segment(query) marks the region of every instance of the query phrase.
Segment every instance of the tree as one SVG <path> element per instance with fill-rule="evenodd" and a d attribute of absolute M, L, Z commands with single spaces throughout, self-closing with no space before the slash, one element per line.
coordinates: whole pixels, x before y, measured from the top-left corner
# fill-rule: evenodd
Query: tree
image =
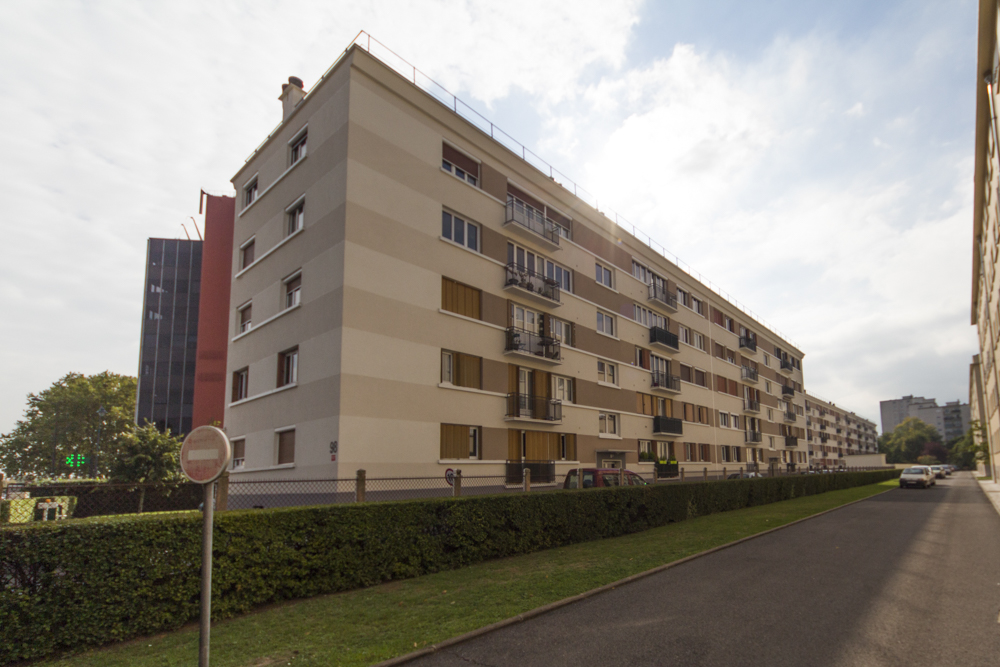
<path fill-rule="evenodd" d="M 971 469 L 976 467 L 977 462 L 989 460 L 988 443 L 985 428 L 977 421 L 973 421 L 965 434 L 949 443 L 949 451 L 948 462 L 953 464 L 963 469 Z"/>
<path fill-rule="evenodd" d="M 148 423 L 142 427 L 135 427 L 133 432 L 126 439 L 110 467 L 110 478 L 112 482 L 136 483 L 140 485 L 139 514 L 143 509 L 146 484 L 168 482 L 177 480 L 181 477 L 179 460 L 182 443 L 178 437 L 170 435 L 169 428 L 166 433 L 160 433 L 154 425 Z"/>
<path fill-rule="evenodd" d="M 114 459 L 132 434 L 137 385 L 136 378 L 117 374 L 107 371 L 96 375 L 68 374 L 40 393 L 28 395 L 24 417 L 10 433 L 0 435 L 0 469 L 12 476 L 63 476 L 74 473 L 81 476 L 89 475 L 93 458 L 97 454 L 97 476 L 106 476 Z M 107 411 L 103 419 L 97 412 L 102 407 Z M 97 441 L 100 426 L 100 449 Z"/>
<path fill-rule="evenodd" d="M 940 444 L 942 440 L 935 428 L 919 419 L 910 417 L 906 419 L 891 432 L 880 437 L 878 443 L 880 453 L 885 453 L 887 463 L 912 463 L 925 454 L 933 456 L 941 452 L 938 448 L 944 449 Z"/>

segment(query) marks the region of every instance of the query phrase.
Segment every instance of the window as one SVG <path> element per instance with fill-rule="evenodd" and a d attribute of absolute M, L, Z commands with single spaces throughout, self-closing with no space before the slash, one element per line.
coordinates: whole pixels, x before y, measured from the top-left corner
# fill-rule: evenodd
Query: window
<path fill-rule="evenodd" d="M 568 403 L 573 403 L 574 389 L 573 378 L 554 375 L 552 377 L 552 398 Z"/>
<path fill-rule="evenodd" d="M 277 386 L 280 387 L 297 383 L 298 347 L 279 353 L 278 358 L 278 369 Z"/>
<path fill-rule="evenodd" d="M 706 351 L 706 347 L 705 338 L 703 334 L 694 331 L 692 332 L 693 342 L 693 346 L 700 350 Z"/>
<path fill-rule="evenodd" d="M 293 139 L 291 143 L 291 155 L 290 164 L 294 164 L 307 155 L 307 132 L 304 131 Z"/>
<path fill-rule="evenodd" d="M 456 425 L 450 424 L 441 424 L 441 436 L 440 459 L 477 459 L 480 455 L 481 429 L 479 426 Z"/>
<path fill-rule="evenodd" d="M 729 413 L 721 412 L 720 410 L 719 415 L 719 427 L 729 428 L 730 424 L 729 419 Z"/>
<path fill-rule="evenodd" d="M 704 317 L 706 313 L 706 309 L 705 302 L 698 298 L 692 295 L 690 298 L 691 303 L 690 308 Z"/>
<path fill-rule="evenodd" d="M 685 453 L 685 460 L 690 462 L 696 460 L 696 446 L 692 443 L 684 443 Z"/>
<path fill-rule="evenodd" d="M 691 330 L 686 327 L 678 325 L 678 334 L 680 342 L 685 343 L 689 345 L 691 344 Z"/>
<path fill-rule="evenodd" d="M 252 327 L 252 304 L 250 302 L 238 310 L 239 332 L 243 333 L 250 330 Z"/>
<path fill-rule="evenodd" d="M 765 352 L 764 351 L 763 356 L 764 365 L 769 367 L 770 365 L 770 360 L 769 355 Z"/>
<path fill-rule="evenodd" d="M 469 388 L 481 389 L 481 377 L 482 359 L 476 356 L 450 351 L 442 350 L 442 365 L 441 382 Z"/>
<path fill-rule="evenodd" d="M 638 457 L 639 461 L 654 461 L 655 459 L 653 445 L 653 441 L 643 440 L 638 440 Z"/>
<path fill-rule="evenodd" d="M 249 372 L 248 368 L 244 368 L 233 373 L 232 400 L 234 402 L 248 398 L 248 380 Z"/>
<path fill-rule="evenodd" d="M 704 462 L 711 462 L 711 454 L 710 445 L 706 444 L 699 444 L 698 447 L 700 451 L 700 460 Z"/>
<path fill-rule="evenodd" d="M 647 267 L 633 260 L 632 265 L 632 272 L 633 276 L 645 284 L 649 284 L 651 280 L 651 273 Z"/>
<path fill-rule="evenodd" d="M 724 445 L 720 447 L 721 462 L 731 462 L 730 450 L 729 446 Z"/>
<path fill-rule="evenodd" d="M 258 182 L 255 176 L 244 188 L 244 209 L 250 205 L 256 200 L 258 193 Z"/>
<path fill-rule="evenodd" d="M 245 455 L 245 439 L 236 439 L 231 442 L 233 451 L 232 458 L 231 469 L 236 470 L 244 467 Z"/>
<path fill-rule="evenodd" d="M 739 416 L 735 414 L 730 414 L 731 420 L 732 428 L 736 429 L 740 429 Z"/>
<path fill-rule="evenodd" d="M 735 332 L 735 328 L 734 321 L 728 316 L 723 315 L 723 324 L 724 328 L 731 332 Z"/>
<path fill-rule="evenodd" d="M 240 268 L 244 269 L 251 265 L 254 261 L 255 251 L 255 240 L 252 239 L 241 247 L 241 257 Z"/>
<path fill-rule="evenodd" d="M 770 382 L 771 381 L 765 380 L 765 393 L 770 394 L 772 393 L 772 386 Z"/>
<path fill-rule="evenodd" d="M 611 413 L 599 412 L 599 434 L 618 435 L 619 433 L 619 415 Z"/>
<path fill-rule="evenodd" d="M 473 186 L 477 186 L 480 168 L 480 166 L 478 162 L 448 144 L 442 144 L 442 169 Z"/>
<path fill-rule="evenodd" d="M 304 201 L 300 201 L 288 210 L 287 217 L 286 235 L 290 236 L 304 227 Z"/>
<path fill-rule="evenodd" d="M 598 311 L 597 316 L 597 331 L 611 336 L 615 336 L 614 329 L 614 317 Z"/>
<path fill-rule="evenodd" d="M 595 263 L 596 271 L 596 281 L 601 284 L 609 288 L 613 288 L 612 279 L 612 272 L 610 268 L 605 267 L 598 263 Z"/>
<path fill-rule="evenodd" d="M 561 289 L 568 292 L 572 292 L 571 271 L 541 255 L 516 244 L 508 242 L 507 249 L 507 263 L 516 265 L 520 269 L 525 269 L 537 275 L 543 275 L 547 278 L 554 280 L 559 284 Z"/>
<path fill-rule="evenodd" d="M 597 361 L 598 379 L 599 382 L 605 382 L 611 384 L 616 384 L 616 368 L 614 364 L 602 361 Z"/>
<path fill-rule="evenodd" d="M 679 303 L 685 306 L 690 308 L 690 293 L 684 289 L 678 286 L 676 291 L 677 293 L 677 299 Z"/>
<path fill-rule="evenodd" d="M 295 459 L 295 429 L 277 432 L 277 464 L 280 465 L 293 463 Z"/>
<path fill-rule="evenodd" d="M 465 246 L 474 251 L 479 251 L 479 227 L 475 224 L 467 221 L 455 215 L 442 211 L 442 236 L 447 239 L 452 241 L 457 244 Z"/>
<path fill-rule="evenodd" d="M 635 303 L 633 307 L 634 315 L 633 319 L 644 326 L 649 327 L 659 327 L 664 329 L 668 329 L 668 320 L 663 316 L 655 312 L 638 305 Z"/>
<path fill-rule="evenodd" d="M 707 376 L 706 372 L 701 370 L 695 369 L 694 372 L 694 384 L 704 387 L 708 386 L 707 380 Z"/>
<path fill-rule="evenodd" d="M 290 308 L 299 304 L 301 296 L 301 274 L 298 274 L 293 277 L 285 280 L 285 308 Z"/>
<path fill-rule="evenodd" d="M 475 288 L 457 282 L 449 278 L 442 277 L 442 309 L 475 319 L 481 319 L 481 291 Z"/>
<path fill-rule="evenodd" d="M 573 346 L 572 335 L 572 327 L 571 323 L 549 316 L 550 328 L 550 333 L 553 338 L 559 341 L 563 344 L 569 346 Z"/>

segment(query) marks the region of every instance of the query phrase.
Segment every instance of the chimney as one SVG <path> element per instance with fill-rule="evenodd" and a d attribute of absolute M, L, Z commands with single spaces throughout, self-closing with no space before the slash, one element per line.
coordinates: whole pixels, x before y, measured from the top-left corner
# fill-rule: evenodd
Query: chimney
<path fill-rule="evenodd" d="M 283 121 L 287 119 L 294 111 L 300 101 L 304 98 L 306 94 L 304 90 L 302 81 L 299 77 L 289 76 L 287 84 L 282 84 L 282 92 L 279 98 L 283 104 Z"/>

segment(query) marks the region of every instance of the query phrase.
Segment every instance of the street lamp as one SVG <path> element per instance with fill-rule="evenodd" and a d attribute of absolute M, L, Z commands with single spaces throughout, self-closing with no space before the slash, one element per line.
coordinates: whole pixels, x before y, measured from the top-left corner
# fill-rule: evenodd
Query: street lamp
<path fill-rule="evenodd" d="M 97 412 L 97 413 L 101 420 L 98 426 L 98 432 L 97 441 L 94 454 L 91 460 L 91 478 L 96 479 L 97 473 L 98 455 L 100 446 L 101 430 L 104 418 L 107 413 L 102 404 Z"/>

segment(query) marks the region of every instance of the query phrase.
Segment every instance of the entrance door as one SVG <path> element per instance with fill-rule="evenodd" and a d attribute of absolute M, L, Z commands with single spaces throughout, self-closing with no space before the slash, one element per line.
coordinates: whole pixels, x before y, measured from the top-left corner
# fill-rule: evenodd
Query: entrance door
<path fill-rule="evenodd" d="M 518 380 L 519 410 L 522 417 L 533 417 L 532 403 L 534 374 L 531 369 L 518 367 Z"/>
<path fill-rule="evenodd" d="M 616 459 L 605 459 L 601 461 L 601 467 L 606 468 L 621 469 L 621 464 L 620 460 Z"/>

